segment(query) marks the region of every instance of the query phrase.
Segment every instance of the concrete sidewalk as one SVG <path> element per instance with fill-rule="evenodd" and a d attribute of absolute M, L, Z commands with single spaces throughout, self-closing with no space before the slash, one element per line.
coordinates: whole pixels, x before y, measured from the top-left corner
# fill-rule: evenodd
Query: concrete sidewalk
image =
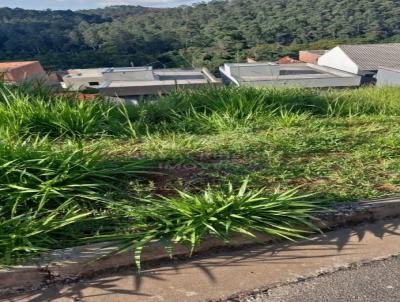
<path fill-rule="evenodd" d="M 400 219 L 371 224 L 336 231 L 319 236 L 305 242 L 253 248 L 239 251 L 225 252 L 183 262 L 176 262 L 153 269 L 145 271 L 139 276 L 132 269 L 66 286 L 54 286 L 40 291 L 13 297 L 2 299 L 2 301 L 93 301 L 132 302 L 163 301 L 168 302 L 201 301 L 226 298 L 237 293 L 260 289 L 306 277 L 314 276 L 324 272 L 332 271 L 356 262 L 368 261 L 379 258 L 383 258 L 400 253 Z"/>

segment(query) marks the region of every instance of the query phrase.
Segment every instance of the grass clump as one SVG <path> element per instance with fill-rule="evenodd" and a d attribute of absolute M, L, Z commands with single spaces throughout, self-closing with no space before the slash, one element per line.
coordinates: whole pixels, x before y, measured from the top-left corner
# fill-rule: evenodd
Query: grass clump
<path fill-rule="evenodd" d="M 143 174 L 148 168 L 148 164 L 140 160 L 110 160 L 99 149 L 94 147 L 88 150 L 78 144 L 72 143 L 62 146 L 55 146 L 46 139 L 32 139 L 19 142 L 0 140 L 0 263 L 7 264 L 12 264 L 48 249 L 55 248 L 78 242 L 82 233 L 87 235 L 97 232 L 85 221 L 102 217 L 107 208 L 106 200 L 112 200 L 114 194 L 121 196 L 129 181 Z M 75 229 L 75 234 L 69 234 L 71 227 L 80 222 L 80 229 Z"/>
<path fill-rule="evenodd" d="M 152 241 L 160 241 L 168 251 L 172 253 L 173 245 L 178 243 L 189 244 L 192 253 L 200 242 L 209 236 L 228 242 L 233 234 L 240 234 L 254 238 L 261 232 L 274 238 L 283 238 L 288 239 L 303 238 L 309 232 L 318 230 L 312 223 L 313 215 L 322 208 L 315 203 L 302 201 L 305 196 L 296 196 L 296 191 L 290 191 L 283 193 L 268 194 L 264 189 L 249 189 L 247 178 L 236 191 L 230 183 L 227 189 L 208 188 L 201 194 L 192 194 L 180 191 L 176 197 L 163 197 L 142 199 L 140 206 L 117 205 L 116 213 L 122 216 L 121 221 L 132 221 L 132 235 L 125 234 L 106 236 L 101 237 L 102 240 L 106 239 L 123 240 L 125 248 L 134 247 L 136 252 L 136 262 L 140 268 L 140 255 L 143 247 Z"/>
<path fill-rule="evenodd" d="M 63 247 L 77 242 L 78 233 L 66 235 L 66 228 L 71 225 L 79 223 L 86 222 L 92 214 L 90 211 L 81 210 L 78 205 L 73 205 L 72 200 L 68 200 L 52 210 L 35 210 L 31 209 L 27 210 L 23 213 L 7 218 L 0 206 L 0 265 L 8 265 L 17 264 L 30 259 L 34 256 L 49 250 Z M 76 240 L 68 240 L 70 236 Z"/>
<path fill-rule="evenodd" d="M 106 136 L 131 137 L 136 134 L 132 133 L 131 122 L 126 115 L 126 110 L 123 104 L 111 103 L 101 99 L 90 101 L 76 100 L 73 95 L 55 95 L 49 92 L 43 92 L 37 95 L 31 94 L 31 90 L 25 90 L 18 88 L 0 86 L 0 131 L 18 139 L 34 135 L 38 135 L 42 137 L 61 138 L 98 138 Z"/>
<path fill-rule="evenodd" d="M 34 206 L 40 210 L 44 208 L 55 208 L 67 200 L 73 199 L 77 202 L 89 205 L 108 192 L 117 190 L 117 184 L 123 185 L 124 181 L 134 178 L 143 173 L 149 166 L 142 160 L 108 160 L 102 152 L 97 148 L 86 150 L 81 146 L 72 144 L 58 148 L 53 146 L 49 141 L 36 139 L 30 142 L 14 142 L 0 141 L 0 199 L 4 216 L 4 211 L 12 215 L 16 215 L 24 212 Z"/>

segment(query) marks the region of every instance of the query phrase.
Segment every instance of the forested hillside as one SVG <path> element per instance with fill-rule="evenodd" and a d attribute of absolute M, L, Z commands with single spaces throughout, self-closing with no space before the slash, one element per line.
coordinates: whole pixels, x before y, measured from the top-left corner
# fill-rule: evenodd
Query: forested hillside
<path fill-rule="evenodd" d="M 165 9 L 154 9 L 131 6 L 116 6 L 103 9 L 79 11 L 38 11 L 0 8 L 0 60 L 19 59 L 40 59 L 47 68 L 54 69 L 70 67 L 110 66 L 128 65 L 132 62 L 136 65 L 150 64 L 158 66 L 195 66 L 206 65 L 213 69 L 224 62 L 240 60 L 248 54 L 259 59 L 273 59 L 281 55 L 295 53 L 298 49 L 306 47 L 316 48 L 329 47 L 342 42 L 350 43 L 388 41 L 400 41 L 400 0 L 233 0 L 229 1 L 214 1 L 193 6 Z"/>

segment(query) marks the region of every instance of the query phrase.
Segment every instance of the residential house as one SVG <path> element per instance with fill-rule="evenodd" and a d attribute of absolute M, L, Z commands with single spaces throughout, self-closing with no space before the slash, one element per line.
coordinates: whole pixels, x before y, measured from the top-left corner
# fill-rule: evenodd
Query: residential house
<path fill-rule="evenodd" d="M 334 48 L 319 58 L 318 65 L 334 68 L 362 76 L 362 83 L 371 83 L 375 82 L 375 78 L 379 68 L 381 67 L 392 68 L 396 69 L 400 68 L 400 43 L 390 43 L 386 44 L 375 44 L 353 45 L 340 45 Z"/>
<path fill-rule="evenodd" d="M 103 76 L 103 72 L 106 68 L 92 68 L 88 69 L 74 69 L 68 70 L 66 75 L 63 76 L 62 87 L 69 90 L 73 91 L 77 91 L 84 90 L 88 88 L 97 88 L 104 80 Z"/>
<path fill-rule="evenodd" d="M 377 86 L 400 86 L 400 68 L 397 69 L 385 67 L 380 67 L 378 70 L 377 76 L 376 78 L 377 82 Z"/>
<path fill-rule="evenodd" d="M 360 76 L 327 67 L 320 66 L 313 64 L 306 63 L 292 64 L 279 64 L 268 62 L 261 62 L 257 63 L 249 64 L 244 63 L 234 64 L 227 63 L 219 69 L 221 74 L 223 83 L 239 86 L 252 86 L 256 87 L 271 86 L 309 87 L 316 88 L 339 87 L 350 87 L 359 86 L 361 80 Z"/>
<path fill-rule="evenodd" d="M 39 80 L 45 78 L 46 74 L 40 62 L 36 61 L 25 61 L 23 62 L 4 62 L 0 63 L 0 72 L 1 80 L 7 83 L 20 83 L 27 80 Z"/>
<path fill-rule="evenodd" d="M 299 52 L 299 60 L 302 62 L 313 64 L 318 64 L 318 62 L 319 58 L 327 52 L 327 50 L 304 50 Z"/>
<path fill-rule="evenodd" d="M 155 69 L 146 66 L 144 67 L 99 68 L 91 69 L 81 69 L 69 70 L 67 75 L 63 77 L 63 87 L 70 90 L 82 90 L 88 88 L 97 88 L 102 95 L 113 97 L 133 97 L 160 94 L 179 89 L 193 89 L 210 85 L 219 85 L 220 81 L 216 79 L 208 69 Z"/>
<path fill-rule="evenodd" d="M 275 63 L 280 64 L 293 64 L 302 63 L 302 62 L 289 56 L 285 56 L 281 58 L 276 61 L 275 62 Z"/>

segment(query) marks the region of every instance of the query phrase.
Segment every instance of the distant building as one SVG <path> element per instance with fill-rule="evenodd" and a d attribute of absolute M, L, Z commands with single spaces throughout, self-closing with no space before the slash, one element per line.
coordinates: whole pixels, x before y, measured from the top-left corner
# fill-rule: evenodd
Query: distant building
<path fill-rule="evenodd" d="M 255 58 L 251 57 L 247 57 L 246 60 L 246 62 L 250 64 L 255 63 L 257 63 L 257 60 Z"/>
<path fill-rule="evenodd" d="M 316 65 L 307 63 L 291 64 L 286 64 L 280 65 L 275 63 L 265 62 L 260 62 L 256 64 L 248 64 L 244 63 L 240 64 L 226 64 L 219 69 L 222 77 L 222 81 L 226 84 L 232 84 L 238 86 L 252 86 L 256 87 L 269 86 L 283 86 L 319 88 L 330 87 L 344 87 L 359 86 L 361 80 L 360 76 L 352 74 L 331 68 Z"/>
<path fill-rule="evenodd" d="M 376 75 L 377 86 L 400 86 L 400 68 L 397 69 L 384 67 L 380 67 L 378 70 L 377 77 Z"/>
<path fill-rule="evenodd" d="M 296 59 L 292 58 L 289 56 L 285 56 L 279 59 L 280 60 L 275 61 L 275 63 L 280 64 L 293 64 L 302 63 L 302 62 Z"/>
<path fill-rule="evenodd" d="M 375 82 L 375 75 L 377 74 L 379 67 L 383 66 L 396 69 L 400 68 L 400 43 L 389 43 L 387 44 L 376 44 L 354 45 L 340 45 L 334 48 L 319 58 L 319 65 L 335 68 L 341 70 L 355 74 L 361 75 L 363 78 L 363 83 Z"/>
<path fill-rule="evenodd" d="M 68 90 L 76 91 L 83 90 L 89 88 L 97 88 L 104 80 L 103 76 L 103 72 L 106 68 L 94 68 L 90 69 L 76 69 L 68 70 L 66 75 L 63 76 L 63 80 L 62 84 L 63 88 L 70 89 Z"/>
<path fill-rule="evenodd" d="M 6 62 L 0 63 L 0 79 L 6 83 L 18 83 L 22 82 L 26 80 L 37 80 L 42 79 L 46 76 L 45 72 L 39 61 L 26 61 L 24 62 Z"/>
<path fill-rule="evenodd" d="M 123 68 L 109 68 L 81 69 L 69 70 L 67 75 L 63 77 L 63 84 L 64 88 L 72 90 L 82 90 L 86 88 L 94 88 L 99 90 L 101 94 L 107 96 L 130 97 L 160 94 L 177 89 L 197 88 L 211 84 L 217 85 L 221 83 L 206 68 L 193 70 L 191 69 L 161 69 L 155 70 L 151 67 L 125 67 Z"/>
<path fill-rule="evenodd" d="M 318 64 L 318 62 L 319 58 L 327 52 L 327 50 L 305 50 L 299 52 L 299 60 L 302 62 L 313 64 Z"/>

